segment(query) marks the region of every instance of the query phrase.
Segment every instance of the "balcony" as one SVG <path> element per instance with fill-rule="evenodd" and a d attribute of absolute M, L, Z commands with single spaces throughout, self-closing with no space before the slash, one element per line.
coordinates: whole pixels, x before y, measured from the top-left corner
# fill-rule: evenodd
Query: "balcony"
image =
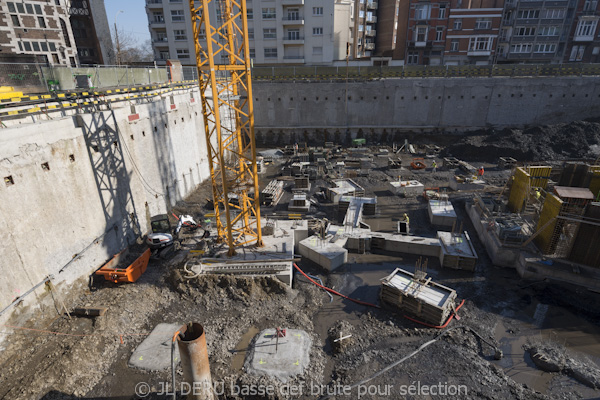
<path fill-rule="evenodd" d="M 590 42 L 594 40 L 594 36 L 593 34 L 591 35 L 575 35 L 573 39 L 574 42 Z"/>
<path fill-rule="evenodd" d="M 365 43 L 364 45 L 364 49 L 367 50 L 374 50 L 375 48 L 375 43 Z"/>
<path fill-rule="evenodd" d="M 304 5 L 304 0 L 282 0 L 282 5 L 285 6 L 299 6 Z"/>
<path fill-rule="evenodd" d="M 285 26 L 304 25 L 304 18 L 302 17 L 284 17 L 282 20 L 282 24 Z"/>
<path fill-rule="evenodd" d="M 304 43 L 304 37 L 296 36 L 298 37 L 292 36 L 284 36 L 283 40 L 283 44 L 286 45 L 303 45 Z"/>
<path fill-rule="evenodd" d="M 515 42 L 533 42 L 535 38 L 535 36 L 529 35 L 523 35 L 521 36 L 515 35 L 512 36 L 512 41 Z"/>
<path fill-rule="evenodd" d="M 162 20 L 153 20 L 149 22 L 150 26 L 153 28 L 161 27 L 165 27 L 165 23 L 164 19 Z"/>
<path fill-rule="evenodd" d="M 415 41 L 414 43 L 414 47 L 426 47 L 427 45 L 427 41 Z"/>
<path fill-rule="evenodd" d="M 365 32 L 365 35 L 368 37 L 375 37 L 376 35 L 376 30 L 369 30 Z"/>
<path fill-rule="evenodd" d="M 148 9 L 162 8 L 163 5 L 162 0 L 147 0 L 146 4 Z"/>
<path fill-rule="evenodd" d="M 376 23 L 377 21 L 377 17 L 375 16 L 367 16 L 366 21 L 368 23 Z"/>
<path fill-rule="evenodd" d="M 162 38 L 157 38 L 153 39 L 152 43 L 158 46 L 168 46 L 168 38 L 166 37 Z"/>
<path fill-rule="evenodd" d="M 378 8 L 378 3 L 376 2 L 367 2 L 367 9 L 370 10 L 377 10 Z"/>
<path fill-rule="evenodd" d="M 304 63 L 304 56 L 284 56 L 283 58 L 283 62 L 286 63 Z"/>
<path fill-rule="evenodd" d="M 490 56 L 491 54 L 491 50 L 469 50 L 467 54 L 469 56 L 477 57 L 484 56 Z"/>

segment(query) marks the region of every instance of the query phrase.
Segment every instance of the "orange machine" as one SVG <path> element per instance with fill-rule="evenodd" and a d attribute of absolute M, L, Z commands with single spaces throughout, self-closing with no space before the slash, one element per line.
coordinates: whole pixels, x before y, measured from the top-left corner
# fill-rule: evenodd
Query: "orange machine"
<path fill-rule="evenodd" d="M 413 158 L 413 160 L 411 163 L 411 164 L 412 169 L 422 169 L 426 168 L 426 164 L 422 161 L 425 159 L 421 158 Z"/>
<path fill-rule="evenodd" d="M 96 275 L 101 275 L 107 280 L 115 283 L 128 282 L 136 282 L 142 274 L 146 271 L 151 253 L 151 249 L 146 249 L 138 258 L 125 268 L 119 267 L 126 258 L 128 250 L 126 249 L 117 254 L 108 262 L 95 272 Z"/>

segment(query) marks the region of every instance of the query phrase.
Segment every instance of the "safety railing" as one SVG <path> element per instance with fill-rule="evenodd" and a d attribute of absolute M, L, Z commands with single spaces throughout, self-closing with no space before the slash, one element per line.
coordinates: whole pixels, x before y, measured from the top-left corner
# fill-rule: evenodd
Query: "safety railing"
<path fill-rule="evenodd" d="M 325 81 L 350 79 L 351 80 L 366 80 L 388 78 L 422 78 L 426 77 L 437 78 L 478 77 L 546 77 L 569 76 L 600 76 L 600 64 L 591 64 L 571 63 L 569 64 L 498 64 L 481 66 L 475 65 L 453 66 L 448 65 L 432 66 L 418 66 L 414 65 L 400 66 L 292 66 L 254 67 L 252 73 L 255 80 L 279 81 L 294 80 L 321 80 Z"/>

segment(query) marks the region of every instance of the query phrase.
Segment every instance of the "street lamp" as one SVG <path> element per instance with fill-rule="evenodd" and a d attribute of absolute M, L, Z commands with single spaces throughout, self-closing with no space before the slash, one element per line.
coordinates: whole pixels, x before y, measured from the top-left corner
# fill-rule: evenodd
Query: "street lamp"
<path fill-rule="evenodd" d="M 116 47 L 117 51 L 116 60 L 118 66 L 120 65 L 121 61 L 120 46 L 118 33 L 117 24 L 117 17 L 119 14 L 124 12 L 123 10 L 119 10 L 115 15 L 114 24 L 115 29 Z"/>

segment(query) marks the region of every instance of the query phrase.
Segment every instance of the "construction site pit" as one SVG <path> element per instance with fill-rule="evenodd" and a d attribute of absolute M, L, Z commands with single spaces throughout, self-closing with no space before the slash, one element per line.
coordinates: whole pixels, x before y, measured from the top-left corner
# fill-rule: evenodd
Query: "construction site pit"
<path fill-rule="evenodd" d="M 260 149 L 261 216 L 266 248 L 245 247 L 229 260 L 222 246 L 202 236 L 202 231 L 183 232 L 181 249 L 165 259 L 152 259 L 143 275 L 133 284 L 95 280 L 69 307 L 103 307 L 108 311 L 100 316 L 76 316 L 49 309 L 37 310 L 34 320 L 18 316 L 1 331 L 5 336 L 0 349 L 0 399 L 172 399 L 171 350 L 173 336 L 181 325 L 193 322 L 203 325 L 215 399 L 399 399 L 403 398 L 520 399 L 600 399 L 600 293 L 591 286 L 600 278 L 591 274 L 589 288 L 549 277 L 524 278 L 515 267 L 495 266 L 480 229 L 474 223 L 473 203 L 507 205 L 514 167 L 534 164 L 551 166 L 553 171 L 564 170 L 563 160 L 540 158 L 557 148 L 489 154 L 491 145 L 528 135 L 510 131 L 493 140 L 473 135 L 452 143 L 442 139 L 434 146 L 410 139 L 414 154 L 390 142 L 356 148 L 333 143 L 309 144 L 295 152 L 294 147 Z M 203 220 L 211 217 L 211 186 L 207 181 L 172 210 L 175 215 L 188 214 Z M 178 353 L 174 354 L 176 399 L 190 394 Z M 408 281 L 387 290 L 397 274 Z M 414 158 L 422 158 L 425 168 L 411 168 Z M 549 186 L 558 182 L 559 176 L 551 175 Z M 511 154 L 518 164 L 505 165 Z M 484 157 L 473 149 L 477 147 L 489 153 Z M 552 127 L 553 134 L 564 127 Z"/>

